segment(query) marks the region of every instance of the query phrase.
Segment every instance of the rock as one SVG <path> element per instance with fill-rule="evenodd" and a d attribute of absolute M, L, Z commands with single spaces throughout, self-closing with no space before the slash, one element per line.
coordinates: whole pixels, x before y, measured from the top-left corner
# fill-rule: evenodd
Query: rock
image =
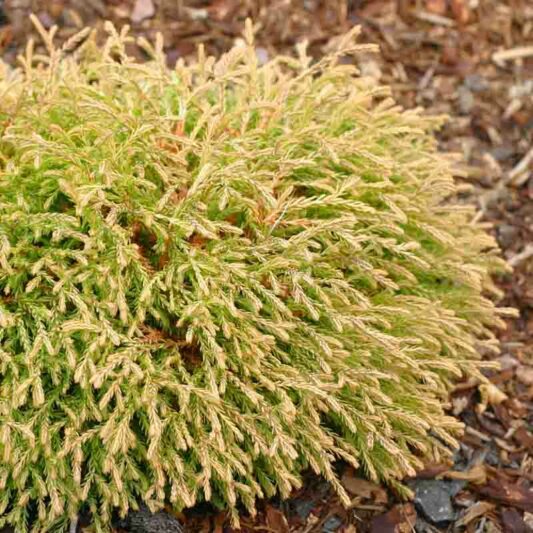
<path fill-rule="evenodd" d="M 141 506 L 140 510 L 130 512 L 126 517 L 117 524 L 118 528 L 124 529 L 129 533 L 184 533 L 185 531 L 179 521 L 172 515 L 162 511 L 151 513 L 146 506 Z"/>
<path fill-rule="evenodd" d="M 455 479 L 450 481 L 449 482 L 449 487 L 450 495 L 451 497 L 455 497 L 460 491 L 464 489 L 468 482 L 460 479 Z"/>
<path fill-rule="evenodd" d="M 490 449 L 486 456 L 486 463 L 491 466 L 499 467 L 500 465 L 500 459 L 499 455 L 497 451 L 493 449 Z"/>
<path fill-rule="evenodd" d="M 500 246 L 504 249 L 509 248 L 513 244 L 519 233 L 519 229 L 515 226 L 505 223 L 503 223 L 498 226 L 497 231 L 497 235 Z M 501 361 L 503 369 L 504 361 Z"/>
<path fill-rule="evenodd" d="M 504 145 L 506 144 L 494 147 L 490 152 L 495 159 L 500 162 L 504 161 L 514 156 L 515 152 L 515 147 L 511 145 Z"/>
<path fill-rule="evenodd" d="M 451 498 L 453 494 L 457 492 L 457 485 L 447 481 L 439 480 L 417 480 L 412 484 L 415 491 L 415 505 L 428 521 L 437 526 L 445 526 L 454 519 L 455 515 L 452 505 Z"/>
<path fill-rule="evenodd" d="M 322 532 L 325 533 L 333 533 L 337 531 L 342 524 L 342 520 L 337 516 L 335 515 L 330 517 L 329 517 L 323 525 L 322 528 Z"/>
<path fill-rule="evenodd" d="M 416 521 L 415 528 L 416 533 L 435 533 L 436 529 L 425 520 L 422 517 L 418 516 Z"/>
<path fill-rule="evenodd" d="M 293 507 L 301 520 L 306 521 L 308 517 L 311 513 L 315 505 L 313 501 L 301 499 L 297 499 L 292 502 Z"/>
<path fill-rule="evenodd" d="M 489 87 L 487 80 L 478 74 L 470 74 L 465 77 L 464 81 L 464 85 L 473 92 L 481 92 L 487 90 Z"/>
<path fill-rule="evenodd" d="M 155 9 L 152 0 L 136 0 L 131 17 L 131 21 L 134 23 L 139 23 L 146 19 L 151 18 L 155 13 Z"/>

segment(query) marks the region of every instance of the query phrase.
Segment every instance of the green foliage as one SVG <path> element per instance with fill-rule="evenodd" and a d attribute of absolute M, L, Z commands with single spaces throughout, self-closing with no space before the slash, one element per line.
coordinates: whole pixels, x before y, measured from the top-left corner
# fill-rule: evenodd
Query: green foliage
<path fill-rule="evenodd" d="M 255 498 L 288 493 L 300 484 L 300 472 L 309 468 L 327 478 L 347 501 L 332 464 L 339 458 L 363 469 L 370 478 L 393 483 L 414 471 L 425 457 L 437 460 L 453 446 L 461 425 L 442 411 L 454 376 L 480 375 L 476 346 L 498 347 L 490 328 L 502 325 L 492 301 L 498 294 L 489 275 L 502 266 L 493 241 L 475 220 L 473 209 L 448 201 L 456 190 L 447 158 L 437 152 L 432 131 L 441 121 L 396 107 L 383 89 L 356 75 L 353 66 L 337 62 L 341 56 L 374 47 L 353 45 L 355 31 L 339 40 L 336 52 L 313 64 L 300 46 L 296 58 L 278 57 L 262 67 L 257 63 L 249 26 L 243 44 L 216 61 L 200 52 L 197 64 L 166 68 L 161 44 L 140 43 L 154 59 L 142 65 L 126 55 L 127 36 L 109 27 L 110 38 L 102 49 L 80 34 L 58 50 L 41 28 L 50 56 L 34 56 L 31 42 L 18 72 L 3 67 L 0 79 L 0 376 L 0 520 L 24 532 L 31 516 L 37 515 L 36 531 L 61 530 L 83 505 L 92 511 L 97 530 L 107 530 L 114 508 L 123 514 L 143 500 L 153 508 L 169 502 L 178 510 L 205 499 L 231 509 L 235 520 L 239 502 L 253 512 Z"/>

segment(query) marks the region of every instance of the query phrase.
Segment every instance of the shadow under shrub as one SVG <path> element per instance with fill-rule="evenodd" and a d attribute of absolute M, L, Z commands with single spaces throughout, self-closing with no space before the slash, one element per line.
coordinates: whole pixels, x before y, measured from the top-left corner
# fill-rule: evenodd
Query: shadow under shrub
<path fill-rule="evenodd" d="M 42 530 L 65 528 L 83 505 L 92 512 L 97 530 L 107 530 L 114 508 L 124 513 L 144 502 L 154 509 L 169 501 L 177 510 L 205 499 L 230 509 L 236 522 L 239 502 L 253 512 L 255 498 L 288 493 L 300 484 L 300 473 L 308 467 L 325 477 L 349 501 L 331 466 L 339 458 L 363 469 L 369 477 L 393 484 L 419 467 L 423 458 L 437 460 L 453 446 L 462 424 L 442 411 L 453 379 L 466 374 L 480 377 L 477 345 L 498 349 L 491 328 L 503 324 L 492 301 L 499 295 L 489 275 L 505 266 L 472 209 L 448 200 L 456 191 L 448 159 L 437 152 L 432 132 L 442 121 L 395 107 L 386 90 L 357 75 L 353 66 L 337 62 L 341 56 L 375 47 L 354 44 L 357 30 L 339 40 L 336 51 L 314 64 L 300 45 L 297 57 L 277 57 L 265 65 L 257 64 L 250 26 L 244 42 L 217 61 L 200 53 L 197 64 L 166 68 L 161 44 L 140 43 L 154 59 L 141 65 L 125 54 L 126 34 L 108 26 L 110 38 L 102 49 L 82 33 L 58 50 L 41 28 L 50 56 L 34 56 L 30 44 L 17 72 L 2 66 L 0 78 L 0 509 L 1 521 L 24 531 L 32 508 Z"/>

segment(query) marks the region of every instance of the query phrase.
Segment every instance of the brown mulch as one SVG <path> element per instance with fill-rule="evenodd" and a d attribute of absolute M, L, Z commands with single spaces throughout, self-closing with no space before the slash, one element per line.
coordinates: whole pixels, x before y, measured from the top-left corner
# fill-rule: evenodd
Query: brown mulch
<path fill-rule="evenodd" d="M 449 496 L 455 518 L 443 525 L 433 524 L 419 504 L 400 502 L 392 492 L 361 479 L 356 472 L 345 468 L 341 478 L 354 500 L 350 511 L 343 508 L 326 483 L 312 476 L 289 501 L 262 502 L 257 518 L 242 517 L 243 532 L 354 532 L 393 533 L 449 531 L 522 533 L 533 530 L 533 110 L 533 2 L 527 0 L 215 0 L 0 0 L 0 55 L 11 63 L 32 31 L 27 15 L 33 10 L 46 28 L 58 24 L 58 38 L 64 40 L 87 24 L 101 26 L 106 18 L 118 25 L 131 24 L 133 34 L 153 38 L 158 30 L 164 35 L 169 62 L 192 54 L 199 43 L 204 43 L 211 53 L 226 51 L 240 35 L 246 15 L 258 22 L 258 57 L 266 59 L 279 51 L 288 51 L 299 39 L 306 38 L 315 57 L 320 55 L 332 37 L 359 23 L 363 28 L 363 40 L 380 43 L 383 56 L 358 58 L 360 71 L 391 86 L 398 102 L 406 107 L 424 106 L 430 113 L 448 114 L 451 118 L 439 136 L 442 149 L 463 154 L 465 183 L 470 183 L 484 219 L 494 224 L 493 230 L 506 257 L 516 270 L 499 281 L 505 295 L 504 304 L 516 307 L 521 313 L 500 336 L 502 344 L 501 369 L 487 374 L 495 387 L 481 394 L 475 382 L 459 382 L 451 400 L 451 411 L 467 425 L 461 447 L 450 465 L 428 465 L 411 484 L 424 480 L 456 487 Z M 179 516 L 187 531 L 217 532 L 230 531 L 224 515 L 202 507 Z"/>

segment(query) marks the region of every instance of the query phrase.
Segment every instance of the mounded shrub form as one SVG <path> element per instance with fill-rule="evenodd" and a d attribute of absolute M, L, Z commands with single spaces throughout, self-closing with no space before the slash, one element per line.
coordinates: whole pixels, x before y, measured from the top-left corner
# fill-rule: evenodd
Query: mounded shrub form
<path fill-rule="evenodd" d="M 433 131 L 442 121 L 397 107 L 385 89 L 358 75 L 355 68 L 340 57 L 374 48 L 355 44 L 356 30 L 338 40 L 335 51 L 314 63 L 299 45 L 295 57 L 276 57 L 263 66 L 257 62 L 249 24 L 244 41 L 217 61 L 200 52 L 197 63 L 167 68 L 161 43 L 140 42 L 152 59 L 140 64 L 126 54 L 127 35 L 108 27 L 109 39 L 101 49 L 84 32 L 58 50 L 41 27 L 50 55 L 36 56 L 30 43 L 17 71 L 2 66 L 0 80 L 0 524 L 13 524 L 17 530 L 62 531 L 82 508 L 91 512 L 96 530 L 107 531 L 114 511 L 123 514 L 145 501 L 153 510 L 165 504 L 179 510 L 205 500 L 230 510 L 236 522 L 239 507 L 253 512 L 255 499 L 279 494 L 284 497 L 301 484 L 301 472 L 311 469 L 331 482 L 345 502 L 349 500 L 335 474 L 335 461 L 342 460 L 407 494 L 399 481 L 427 460 L 437 461 L 454 447 L 462 425 L 443 411 L 453 379 L 466 375 L 481 378 L 478 347 L 498 348 L 491 328 L 502 325 L 492 273 L 504 268 L 493 239 L 476 220 L 474 209 L 449 199 L 456 193 L 450 159 L 437 152 Z"/>

